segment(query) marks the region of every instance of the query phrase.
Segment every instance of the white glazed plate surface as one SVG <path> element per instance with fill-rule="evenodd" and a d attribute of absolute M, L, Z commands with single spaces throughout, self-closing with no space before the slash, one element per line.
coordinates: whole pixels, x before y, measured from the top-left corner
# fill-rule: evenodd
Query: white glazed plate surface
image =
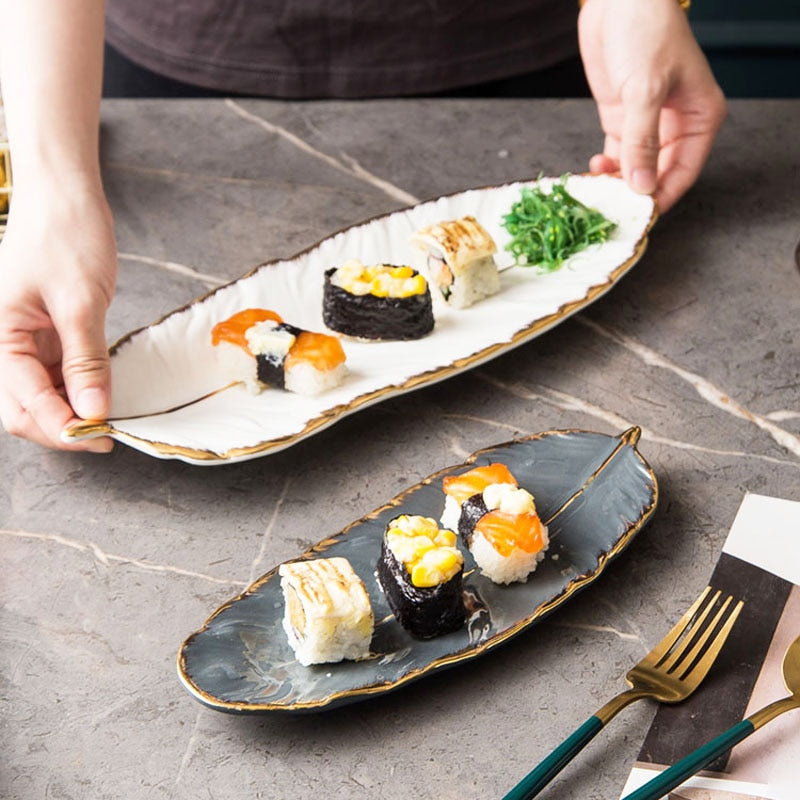
<path fill-rule="evenodd" d="M 265 264 L 145 328 L 128 334 L 112 347 L 112 409 L 107 423 L 80 423 L 64 431 L 65 441 L 106 434 L 153 456 L 209 465 L 253 458 L 284 449 L 368 405 L 447 378 L 497 356 L 550 329 L 612 288 L 643 254 L 656 213 L 653 198 L 633 193 L 621 179 L 608 176 L 569 176 L 567 191 L 619 225 L 609 241 L 578 253 L 552 273 L 540 274 L 532 268 L 516 267 L 504 247 L 510 238 L 501 223 L 529 181 L 467 191 L 430 201 L 343 230 L 291 259 Z M 427 225 L 472 214 L 498 243 L 497 265 L 501 270 L 501 292 L 467 309 L 450 309 L 433 290 L 435 325 L 432 334 L 413 342 L 361 342 L 343 339 L 350 374 L 340 387 L 310 398 L 274 389 L 251 395 L 242 384 L 229 386 L 218 348 L 211 346 L 210 331 L 216 323 L 247 307 L 270 308 L 296 327 L 322 332 L 323 270 L 355 257 L 366 263 L 404 263 L 419 267 L 417 254 L 410 241 L 414 232 Z M 543 178 L 545 189 L 554 179 Z"/>

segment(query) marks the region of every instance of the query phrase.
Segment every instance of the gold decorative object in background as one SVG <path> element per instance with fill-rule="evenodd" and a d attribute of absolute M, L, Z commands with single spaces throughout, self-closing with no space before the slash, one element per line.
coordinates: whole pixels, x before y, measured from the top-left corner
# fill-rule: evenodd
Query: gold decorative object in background
<path fill-rule="evenodd" d="M 680 7 L 688 14 L 691 4 L 691 0 L 678 0 Z M 586 1 L 587 0 L 579 0 L 579 8 L 583 7 Z"/>
<path fill-rule="evenodd" d="M 2 104 L 2 99 L 0 96 L 0 238 L 5 231 L 7 222 L 12 184 L 12 176 L 10 154 L 6 133 L 4 111 Z"/>
<path fill-rule="evenodd" d="M 12 178 L 10 154 L 8 144 L 5 140 L 0 140 L 0 231 L 4 230 L 7 219 L 9 206 L 10 197 L 12 189 Z"/>

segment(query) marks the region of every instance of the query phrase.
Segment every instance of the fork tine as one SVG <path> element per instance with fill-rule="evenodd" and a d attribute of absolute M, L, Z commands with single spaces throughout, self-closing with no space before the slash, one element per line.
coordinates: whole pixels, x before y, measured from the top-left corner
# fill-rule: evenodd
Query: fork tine
<path fill-rule="evenodd" d="M 725 642 L 745 602 L 740 599 L 730 612 L 724 624 L 711 642 L 699 661 L 695 660 L 699 654 L 699 646 L 688 661 L 688 665 L 684 673 L 680 675 L 680 679 L 696 685 L 703 679 L 711 667 Z M 712 628 L 716 627 L 716 623 Z"/>
<path fill-rule="evenodd" d="M 703 611 L 687 628 L 682 643 L 656 665 L 671 674 L 682 663 L 690 663 L 700 652 L 721 620 L 733 598 L 729 596 L 725 599 L 710 624 L 707 620 L 715 605 L 721 598 L 721 591 L 717 591 Z"/>
<path fill-rule="evenodd" d="M 716 603 L 720 600 L 721 592 L 717 592 L 701 615 L 687 628 L 685 638 L 678 647 L 660 662 L 656 667 L 668 674 L 678 672 L 679 679 L 683 678 L 691 669 L 702 653 L 712 636 L 726 616 L 729 607 L 735 598 L 727 596 L 710 623 L 708 618 Z M 713 660 L 727 637 L 724 626 L 712 644 L 710 650 Z M 731 612 L 734 622 L 739 612 L 735 606 Z"/>
<path fill-rule="evenodd" d="M 663 658 L 667 655 L 681 638 L 684 632 L 692 622 L 703 603 L 711 590 L 709 585 L 705 589 L 686 612 L 662 640 L 648 653 L 643 662 L 653 665 L 661 662 Z"/>

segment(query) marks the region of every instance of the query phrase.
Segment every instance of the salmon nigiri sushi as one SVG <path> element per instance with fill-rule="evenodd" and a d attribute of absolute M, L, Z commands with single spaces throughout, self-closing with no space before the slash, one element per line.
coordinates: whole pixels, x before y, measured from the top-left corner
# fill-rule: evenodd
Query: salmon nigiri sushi
<path fill-rule="evenodd" d="M 481 494 L 486 487 L 492 484 L 505 483 L 517 486 L 517 481 L 506 465 L 499 463 L 491 463 L 487 465 L 476 467 L 460 475 L 448 476 L 443 479 L 443 488 L 445 495 L 445 505 L 441 520 L 444 526 L 455 531 L 459 531 L 459 521 L 461 516 L 463 504 L 472 496 Z"/>
<path fill-rule="evenodd" d="M 224 348 L 231 379 L 241 381 L 253 392 L 258 392 L 269 386 L 305 395 L 315 395 L 341 384 L 346 374 L 345 353 L 338 338 L 327 334 L 307 331 L 284 322 L 278 314 L 271 310 L 252 308 L 243 310 L 214 326 L 211 335 L 212 344 Z"/>
<path fill-rule="evenodd" d="M 493 463 L 470 470 L 462 475 L 444 477 L 443 488 L 446 497 L 442 520 L 442 524 L 457 530 L 470 551 L 482 573 L 495 583 L 504 584 L 526 581 L 542 559 L 549 544 L 548 532 L 538 515 L 532 494 L 519 486 L 517 480 L 504 464 Z"/>

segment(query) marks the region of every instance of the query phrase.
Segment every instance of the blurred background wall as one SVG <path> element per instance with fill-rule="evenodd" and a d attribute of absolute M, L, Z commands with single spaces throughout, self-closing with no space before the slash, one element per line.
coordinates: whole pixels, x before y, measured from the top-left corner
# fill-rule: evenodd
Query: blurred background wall
<path fill-rule="evenodd" d="M 728 97 L 800 97 L 800 0 L 693 0 L 689 18 L 696 37 L 710 62 L 716 78 Z"/>

